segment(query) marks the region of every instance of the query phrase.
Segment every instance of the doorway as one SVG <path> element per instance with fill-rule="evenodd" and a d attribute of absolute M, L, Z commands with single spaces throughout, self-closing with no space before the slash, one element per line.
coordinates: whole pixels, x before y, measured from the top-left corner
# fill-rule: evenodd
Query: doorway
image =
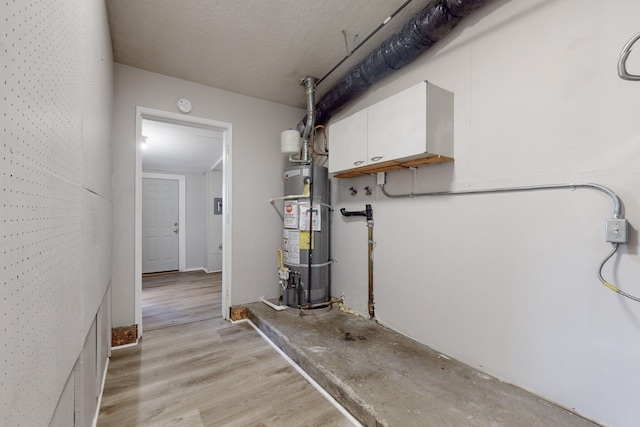
<path fill-rule="evenodd" d="M 183 263 L 185 253 L 197 254 L 198 250 L 185 250 L 185 245 L 180 243 L 178 271 L 200 270 L 211 271 L 210 266 L 204 260 L 214 247 L 221 251 L 222 288 L 221 315 L 227 319 L 230 296 L 230 250 L 231 232 L 230 228 L 231 170 L 231 124 L 217 121 L 140 107 L 136 111 L 136 137 L 135 240 L 135 315 L 141 337 L 143 329 L 142 318 L 142 274 L 150 268 L 157 271 L 166 271 L 166 266 L 142 266 L 144 258 L 154 258 L 153 254 L 145 253 L 143 258 L 143 223 L 142 218 L 144 197 L 143 178 L 178 179 L 182 178 L 183 196 L 185 177 L 187 177 L 187 187 L 192 190 L 202 184 L 203 200 L 201 209 L 190 209 L 190 212 L 199 211 L 200 217 L 192 219 L 192 230 L 202 226 L 202 231 L 192 232 L 195 248 L 199 247 L 197 239 L 201 239 L 200 244 L 208 246 L 199 251 L 203 261 L 189 259 Z M 208 213 L 214 210 L 213 193 L 209 187 L 209 175 L 215 172 L 221 177 L 221 189 L 214 194 L 225 203 L 218 203 L 223 213 L 215 218 L 221 225 L 221 234 L 215 241 L 205 236 L 204 229 L 211 229 L 214 220 Z M 205 159 L 215 147 L 205 147 L 206 151 L 198 154 L 197 150 L 186 144 L 186 140 L 196 134 L 196 137 L 213 133 L 219 135 L 219 159 Z M 159 129 L 165 134 L 182 130 L 186 132 L 178 139 L 180 146 L 177 152 L 167 152 L 167 147 L 158 151 L 158 146 L 163 144 L 162 140 L 145 134 L 154 127 Z M 177 225 L 175 220 L 163 232 L 167 240 L 172 233 L 178 235 L 182 240 L 187 233 L 188 221 L 181 218 Z M 143 156 L 144 144 L 148 149 L 156 143 L 156 156 Z M 208 163 L 197 172 L 187 168 L 196 166 L 204 161 Z M 169 159 L 171 166 L 162 166 Z M 189 179 L 196 184 L 190 186 Z M 183 197 L 179 205 L 184 206 Z M 183 157 L 191 152 L 191 157 Z"/>
<path fill-rule="evenodd" d="M 142 185 L 142 274 L 184 270 L 184 262 L 180 262 L 184 251 L 185 244 L 184 233 L 184 225 L 181 220 L 181 197 L 184 193 L 183 189 L 185 181 L 184 176 L 153 174 L 143 172 Z"/>

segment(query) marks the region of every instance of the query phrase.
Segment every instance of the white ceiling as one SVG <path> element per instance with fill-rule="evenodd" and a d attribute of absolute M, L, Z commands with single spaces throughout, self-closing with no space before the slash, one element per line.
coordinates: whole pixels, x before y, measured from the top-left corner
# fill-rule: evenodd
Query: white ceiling
<path fill-rule="evenodd" d="M 305 109 L 305 95 L 299 81 L 306 76 L 321 78 L 348 54 L 342 30 L 346 33 L 350 50 L 361 41 L 403 4 L 404 0 L 140 0 L 106 0 L 115 61 L 122 64 L 234 92 Z M 317 100 L 325 93 L 353 66 L 393 33 L 397 32 L 410 17 L 430 2 L 425 0 L 412 0 L 405 8 L 317 87 Z"/>
<path fill-rule="evenodd" d="M 196 126 L 186 126 L 174 123 L 155 121 L 147 119 L 142 119 L 142 137 L 147 140 L 142 149 L 142 171 L 150 171 L 181 174 L 203 174 L 214 166 L 219 171 L 222 167 L 223 145 L 223 132 L 214 129 Z"/>
<path fill-rule="evenodd" d="M 129 66 L 295 107 L 306 108 L 305 92 L 299 81 L 306 76 L 323 77 L 348 55 L 344 32 L 350 52 L 407 0 L 118 0 L 106 0 L 115 61 Z M 147 137 L 147 147 L 143 152 L 143 170 L 183 174 L 201 174 L 217 163 L 222 156 L 222 133 L 215 131 L 147 120 L 143 120 L 143 135 Z M 354 66 L 383 41 L 398 30 L 416 13 L 428 4 L 428 0 L 411 0 L 401 11 L 317 87 L 317 100 Z"/>

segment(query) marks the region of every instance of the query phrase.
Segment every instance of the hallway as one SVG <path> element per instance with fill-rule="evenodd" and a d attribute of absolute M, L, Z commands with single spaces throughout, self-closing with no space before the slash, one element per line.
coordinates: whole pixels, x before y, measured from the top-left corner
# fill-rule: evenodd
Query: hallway
<path fill-rule="evenodd" d="M 109 367 L 97 426 L 181 426 L 185 427 L 222 426 L 346 426 L 353 425 L 270 346 L 248 323 L 231 324 L 223 320 L 220 314 L 221 277 L 219 273 L 189 272 L 150 276 L 143 278 L 143 311 L 145 330 L 144 338 L 138 347 L 113 351 Z"/>

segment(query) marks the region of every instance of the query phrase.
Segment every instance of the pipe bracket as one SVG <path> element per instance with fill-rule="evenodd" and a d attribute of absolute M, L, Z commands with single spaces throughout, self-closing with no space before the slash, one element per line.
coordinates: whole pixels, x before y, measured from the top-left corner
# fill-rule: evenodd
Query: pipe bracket
<path fill-rule="evenodd" d="M 637 33 L 625 44 L 620 54 L 618 62 L 618 74 L 621 79 L 633 81 L 640 81 L 640 75 L 636 75 L 628 73 L 626 66 L 626 62 L 634 44 L 640 39 L 640 33 Z"/>

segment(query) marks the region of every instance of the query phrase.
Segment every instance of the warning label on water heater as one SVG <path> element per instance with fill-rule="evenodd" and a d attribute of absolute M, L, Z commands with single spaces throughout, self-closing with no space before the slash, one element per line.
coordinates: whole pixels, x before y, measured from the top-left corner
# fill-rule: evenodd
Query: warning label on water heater
<path fill-rule="evenodd" d="M 314 234 L 316 233 L 312 233 L 309 231 L 300 231 L 299 234 L 299 248 L 302 250 L 310 250 L 314 249 Z"/>
<path fill-rule="evenodd" d="M 301 230 L 308 230 L 311 228 L 309 226 L 311 214 L 311 209 L 313 209 L 313 216 L 312 214 L 313 222 L 313 231 L 321 231 L 321 226 L 320 203 L 313 203 L 313 208 L 311 208 L 311 204 L 309 201 L 299 202 L 299 213 L 300 211 L 299 228 Z"/>
<path fill-rule="evenodd" d="M 293 230 L 283 229 L 283 262 L 290 264 L 296 264 L 296 265 L 300 263 L 300 246 L 299 233 L 297 230 Z"/>
<path fill-rule="evenodd" d="M 297 201 L 284 201 L 284 228 L 293 229 L 298 229 L 298 205 Z"/>

